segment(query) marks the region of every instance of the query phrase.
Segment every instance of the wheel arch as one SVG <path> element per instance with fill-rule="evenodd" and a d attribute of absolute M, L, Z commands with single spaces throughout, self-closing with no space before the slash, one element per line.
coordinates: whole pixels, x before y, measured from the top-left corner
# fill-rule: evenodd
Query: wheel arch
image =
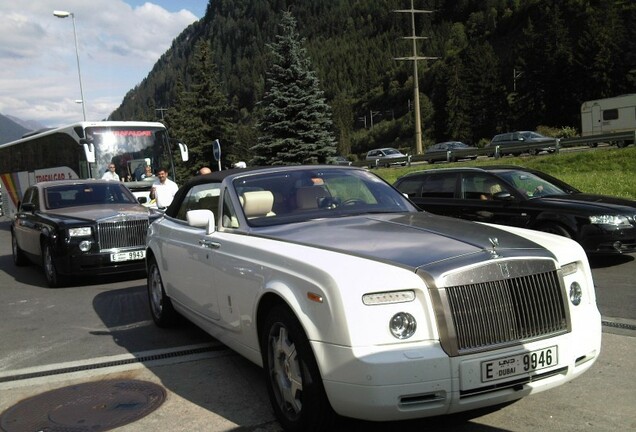
<path fill-rule="evenodd" d="M 538 230 L 547 225 L 553 224 L 558 226 L 565 230 L 569 234 L 572 239 L 576 239 L 579 237 L 578 232 L 578 225 L 575 217 L 563 214 L 553 213 L 544 213 L 539 215 L 530 228 Z"/>

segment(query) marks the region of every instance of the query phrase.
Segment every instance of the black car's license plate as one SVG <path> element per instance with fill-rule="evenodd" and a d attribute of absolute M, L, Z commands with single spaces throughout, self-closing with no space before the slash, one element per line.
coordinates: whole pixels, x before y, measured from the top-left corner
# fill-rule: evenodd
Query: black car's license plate
<path fill-rule="evenodd" d="M 132 251 L 116 253 L 111 254 L 110 258 L 111 262 L 117 262 L 135 260 L 140 260 L 145 258 L 145 250 L 138 250 L 136 251 Z"/>
<path fill-rule="evenodd" d="M 494 360 L 481 363 L 481 381 L 486 382 L 525 374 L 553 366 L 558 364 L 558 349 L 556 345 L 551 347 L 501 358 Z"/>

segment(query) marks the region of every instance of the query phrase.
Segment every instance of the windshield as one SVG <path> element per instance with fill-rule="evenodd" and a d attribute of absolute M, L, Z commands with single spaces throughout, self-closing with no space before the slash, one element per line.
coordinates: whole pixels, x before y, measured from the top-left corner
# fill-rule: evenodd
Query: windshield
<path fill-rule="evenodd" d="M 398 150 L 390 148 L 391 149 L 387 149 L 383 152 L 387 155 L 399 155 L 401 154 Z"/>
<path fill-rule="evenodd" d="M 538 176 L 532 173 L 521 171 L 505 171 L 500 174 L 500 176 L 507 180 L 520 192 L 527 197 L 534 198 L 541 196 L 556 195 L 564 195 L 568 193 L 567 189 L 563 187 L 564 184 L 560 185 Z"/>
<path fill-rule="evenodd" d="M 520 135 L 527 139 L 545 138 L 544 136 L 538 133 L 534 132 L 524 132 L 520 134 Z"/>
<path fill-rule="evenodd" d="M 46 205 L 46 209 L 57 209 L 71 207 L 93 205 L 130 204 L 136 204 L 137 202 L 133 195 L 121 183 L 112 182 L 108 184 L 72 184 L 61 186 L 50 187 L 45 189 Z"/>
<path fill-rule="evenodd" d="M 251 226 L 264 226 L 320 218 L 337 217 L 368 213 L 384 213 L 417 211 L 406 198 L 377 176 L 361 170 L 319 169 L 308 169 L 273 173 L 251 175 L 234 180 L 233 185 L 238 196 L 245 216 Z"/>
<path fill-rule="evenodd" d="M 115 165 L 115 172 L 121 181 L 143 181 L 146 177 L 145 167 L 150 166 L 153 173 L 161 167 L 171 168 L 169 151 L 167 143 L 167 135 L 165 129 L 156 127 L 124 127 L 86 127 L 86 134 L 87 140 L 95 145 L 96 163 L 92 170 L 92 178 L 100 178 L 107 171 L 109 165 Z"/>

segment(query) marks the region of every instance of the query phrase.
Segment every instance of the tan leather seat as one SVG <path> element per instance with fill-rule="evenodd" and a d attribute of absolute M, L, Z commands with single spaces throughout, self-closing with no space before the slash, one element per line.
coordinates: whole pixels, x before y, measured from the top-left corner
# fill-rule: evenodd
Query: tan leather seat
<path fill-rule="evenodd" d="M 274 216 L 275 214 L 272 210 L 274 198 L 272 192 L 268 191 L 251 191 L 249 192 L 245 192 L 241 195 L 243 208 L 246 216 L 248 219 L 257 217 Z"/>
<path fill-rule="evenodd" d="M 330 196 L 329 192 L 328 192 L 324 186 L 309 186 L 307 187 L 302 187 L 297 189 L 296 194 L 296 201 L 297 209 L 301 210 L 310 209 L 315 209 L 319 207 L 319 202 L 321 198 L 325 198 Z"/>

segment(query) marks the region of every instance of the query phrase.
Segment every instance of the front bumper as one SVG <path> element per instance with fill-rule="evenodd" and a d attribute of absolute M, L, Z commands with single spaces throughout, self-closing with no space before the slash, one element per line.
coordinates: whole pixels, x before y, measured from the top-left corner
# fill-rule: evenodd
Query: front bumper
<path fill-rule="evenodd" d="M 589 254 L 619 254 L 636 252 L 636 227 L 626 228 L 607 229 L 594 225 L 587 225 L 582 228 L 580 243 L 584 249 Z"/>
<path fill-rule="evenodd" d="M 451 358 L 441 348 L 436 341 L 389 348 L 373 347 L 358 349 L 313 342 L 312 346 L 320 364 L 325 389 L 332 406 L 337 413 L 350 417 L 375 421 L 393 421 L 435 416 L 473 410 L 517 400 L 525 396 L 559 386 L 575 378 L 590 368 L 600 353 L 601 329 L 598 312 L 594 319 L 590 318 L 584 328 L 571 333 L 513 347 Z M 558 346 L 558 364 L 531 374 L 481 383 L 481 366 L 483 362 L 525 352 L 533 351 L 552 346 Z"/>
<path fill-rule="evenodd" d="M 99 252 L 101 253 L 86 252 L 88 253 L 76 253 L 54 256 L 54 262 L 56 269 L 60 274 L 67 275 L 79 275 L 94 276 L 125 273 L 141 272 L 146 270 L 145 263 L 145 259 L 140 259 L 129 261 L 111 262 L 111 253 Z"/>

